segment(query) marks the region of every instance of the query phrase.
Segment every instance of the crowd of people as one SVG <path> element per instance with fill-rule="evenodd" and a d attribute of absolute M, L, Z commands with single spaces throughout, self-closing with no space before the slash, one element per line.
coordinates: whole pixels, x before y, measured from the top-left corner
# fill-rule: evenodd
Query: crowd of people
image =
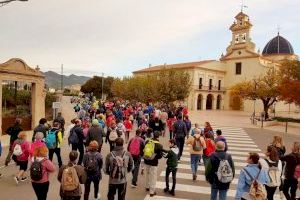
<path fill-rule="evenodd" d="M 7 129 L 6 133 L 10 136 L 10 143 L 9 152 L 6 158 L 5 165 L 9 164 L 12 159 L 18 164 L 19 170 L 13 180 L 18 184 L 28 179 L 28 171 L 31 180 L 33 189 L 38 200 L 46 200 L 49 187 L 49 175 L 55 171 L 56 167 L 52 161 L 55 153 L 59 169 L 57 179 L 61 183 L 60 196 L 62 200 L 78 200 L 83 196 L 85 200 L 89 200 L 91 185 L 93 182 L 94 190 L 93 199 L 100 199 L 99 191 L 103 173 L 109 176 L 107 199 L 113 200 L 117 194 L 119 200 L 126 200 L 128 174 L 132 174 L 131 183 L 132 188 L 138 187 L 138 180 L 139 174 L 145 174 L 146 190 L 152 198 L 156 193 L 156 186 L 158 166 L 161 159 L 166 157 L 165 182 L 164 192 L 175 197 L 177 168 L 182 158 L 184 146 L 188 148 L 190 153 L 191 177 L 193 181 L 197 181 L 198 165 L 204 165 L 206 181 L 211 184 L 211 200 L 227 200 L 227 192 L 236 174 L 233 158 L 228 152 L 230 148 L 221 130 L 214 130 L 208 121 L 202 126 L 198 123 L 192 124 L 189 118 L 187 108 L 180 106 L 172 108 L 165 105 L 154 106 L 150 104 L 122 102 L 101 102 L 90 96 L 85 98 L 72 98 L 71 103 L 74 103 L 74 111 L 77 117 L 72 120 L 72 124 L 67 132 L 63 116 L 59 113 L 50 126 L 44 118 L 40 119 L 39 124 L 34 130 L 30 143 L 27 139 L 26 133 L 22 131 L 21 120 L 17 118 L 14 125 Z M 287 200 L 296 199 L 296 193 L 300 176 L 300 142 L 295 142 L 290 154 L 286 154 L 286 150 L 281 136 L 275 136 L 273 141 L 266 148 L 265 157 L 261 157 L 256 153 L 250 152 L 247 159 L 247 165 L 241 170 L 237 183 L 235 199 L 265 199 L 272 200 L 278 187 Z M 63 138 L 67 138 L 68 143 L 71 147 L 68 161 L 64 161 L 61 157 L 61 149 L 63 145 Z M 103 147 L 106 143 L 109 147 L 108 155 L 103 155 Z M 168 146 L 163 145 L 162 138 L 168 138 Z M 170 174 L 172 178 L 172 188 L 169 183 Z M 84 192 L 79 184 L 84 184 Z"/>

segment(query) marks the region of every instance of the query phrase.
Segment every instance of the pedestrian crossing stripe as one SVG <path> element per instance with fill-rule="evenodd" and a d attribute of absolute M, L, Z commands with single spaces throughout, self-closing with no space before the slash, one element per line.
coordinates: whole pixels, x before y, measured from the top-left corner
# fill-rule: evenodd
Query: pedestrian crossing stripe
<path fill-rule="evenodd" d="M 240 140 L 242 141 L 237 141 L 233 139 L 226 139 L 226 142 L 229 144 L 233 142 L 234 143 L 247 144 L 256 144 L 252 141 L 244 141 Z"/>
<path fill-rule="evenodd" d="M 234 146 L 239 147 L 254 147 L 258 148 L 258 146 L 254 144 L 247 144 L 233 143 L 230 142 L 230 144 L 228 141 L 227 145 L 231 146 L 230 147 Z"/>
<path fill-rule="evenodd" d="M 180 164 L 182 163 L 178 164 L 177 168 L 180 169 L 190 169 L 191 171 L 191 165 L 185 164 Z M 205 167 L 202 165 L 203 166 L 198 166 L 198 171 L 203 171 L 204 172 L 205 171 Z M 235 174 L 240 174 L 240 171 L 242 170 L 236 169 L 235 170 Z"/>
<path fill-rule="evenodd" d="M 234 161 L 234 165 L 236 166 L 240 166 L 243 167 L 247 165 L 248 164 L 244 162 L 242 163 L 243 162 L 238 162 Z M 180 161 L 190 162 L 191 161 L 190 157 L 181 157 Z"/>
<path fill-rule="evenodd" d="M 144 200 L 188 200 L 190 199 L 175 198 L 173 197 L 159 196 L 156 195 L 152 197 L 149 196 L 151 195 L 147 195 Z"/>
<path fill-rule="evenodd" d="M 192 174 L 186 173 L 178 173 L 177 171 L 176 176 L 176 178 L 183 179 L 192 180 Z M 197 175 L 197 179 L 195 180 L 202 181 L 206 181 L 206 179 L 204 175 Z M 238 181 L 237 177 L 236 179 L 235 177 L 232 182 L 231 183 L 231 184 L 236 185 L 237 185 Z M 160 175 L 161 177 L 165 177 L 166 172 L 164 171 L 162 171 Z M 170 178 L 171 181 L 169 182 L 172 182 L 172 179 Z"/>
<path fill-rule="evenodd" d="M 230 135 L 222 135 L 226 138 L 237 139 L 235 138 L 240 139 L 251 139 L 252 140 L 249 136 L 237 135 L 238 136 Z"/>
<path fill-rule="evenodd" d="M 236 161 L 234 160 L 239 160 L 244 161 L 245 161 L 245 163 L 248 158 L 248 156 L 239 156 L 231 155 L 233 160 Z M 183 155 L 181 158 L 186 158 L 190 159 L 190 156 Z"/>
<path fill-rule="evenodd" d="M 177 184 L 176 182 L 176 187 L 175 191 L 192 192 L 190 193 L 205 194 L 210 195 L 211 193 L 211 187 L 199 186 L 189 185 L 181 184 Z M 227 195 L 225 196 L 230 197 L 235 197 L 236 191 L 237 190 L 229 189 L 228 188 Z M 165 182 L 161 182 L 160 181 L 156 182 L 156 188 L 160 189 L 164 189 L 165 187 Z M 274 196 L 274 200 L 281 200 L 280 195 L 276 194 Z"/>
<path fill-rule="evenodd" d="M 225 137 L 226 139 L 226 141 L 254 141 L 250 138 L 245 138 L 231 137 Z"/>
<path fill-rule="evenodd" d="M 242 155 L 249 156 L 249 152 L 234 151 L 230 151 L 232 150 L 226 152 L 232 155 Z M 190 155 L 190 152 L 185 151 L 181 154 L 184 155 Z M 265 154 L 261 153 L 257 153 L 259 154 L 259 156 L 265 157 Z M 230 147 L 229 148 L 230 150 Z"/>
<path fill-rule="evenodd" d="M 231 150 L 235 150 L 248 151 L 255 152 L 253 151 L 257 152 L 261 152 L 261 150 L 257 148 L 251 148 L 241 147 L 237 147 L 229 146 L 228 149 Z M 188 150 L 186 151 L 190 150 L 190 147 L 184 147 L 184 150 Z"/>

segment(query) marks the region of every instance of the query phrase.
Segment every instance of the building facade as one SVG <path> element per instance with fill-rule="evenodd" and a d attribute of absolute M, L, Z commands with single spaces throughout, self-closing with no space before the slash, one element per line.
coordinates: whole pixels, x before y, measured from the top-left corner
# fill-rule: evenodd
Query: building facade
<path fill-rule="evenodd" d="M 230 92 L 229 88 L 237 83 L 247 80 L 251 80 L 265 74 L 270 67 L 278 67 L 281 60 L 288 59 L 298 59 L 298 57 L 294 52 L 291 44 L 279 34 L 268 42 L 262 53 L 255 48 L 255 44 L 251 39 L 251 31 L 252 25 L 248 15 L 242 12 L 236 15 L 233 23 L 229 28 L 232 34 L 232 38 L 229 45 L 226 49 L 226 54 L 221 56 L 218 60 L 208 60 L 196 62 L 173 64 L 169 65 L 165 64 L 146 68 L 133 72 L 134 75 L 141 75 L 149 73 L 157 72 L 164 69 L 179 69 L 188 71 L 192 78 L 192 88 L 188 97 L 185 102 L 188 108 L 192 110 L 207 110 L 214 109 L 237 110 L 252 111 L 255 109 L 262 112 L 262 103 L 259 101 L 242 100 L 236 97 L 230 96 Z M 298 109 L 293 105 L 286 105 L 282 102 L 276 102 L 276 109 L 280 112 L 288 109 Z"/>

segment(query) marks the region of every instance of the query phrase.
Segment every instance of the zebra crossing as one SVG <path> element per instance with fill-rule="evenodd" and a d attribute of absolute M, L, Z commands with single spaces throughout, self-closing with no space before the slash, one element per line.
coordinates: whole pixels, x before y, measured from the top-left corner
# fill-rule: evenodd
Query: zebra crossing
<path fill-rule="evenodd" d="M 190 162 L 190 158 L 189 147 L 185 146 L 181 159 L 181 163 L 178 164 L 176 183 L 176 188 L 175 190 L 176 196 L 174 197 L 164 193 L 163 190 L 165 187 L 165 171 L 159 172 L 156 186 L 157 190 L 157 196 L 152 197 L 146 196 L 144 200 L 185 200 L 208 199 L 210 198 L 211 190 L 209 183 L 206 182 L 205 177 L 205 170 L 204 165 L 198 166 L 198 173 L 196 181 L 192 181 L 192 176 Z M 255 143 L 249 136 L 246 131 L 241 128 L 226 126 L 216 126 L 215 124 L 214 129 L 221 129 L 224 137 L 225 137 L 228 143 L 228 153 L 231 154 L 234 161 L 235 167 L 235 177 L 230 186 L 230 188 L 227 193 L 228 200 L 234 199 L 236 193 L 236 189 L 240 172 L 243 167 L 247 165 L 246 161 L 249 154 L 249 152 L 257 152 L 261 156 L 265 156 Z M 275 195 L 275 200 L 280 199 L 279 195 Z M 170 178 L 170 182 L 172 182 L 171 177 Z"/>

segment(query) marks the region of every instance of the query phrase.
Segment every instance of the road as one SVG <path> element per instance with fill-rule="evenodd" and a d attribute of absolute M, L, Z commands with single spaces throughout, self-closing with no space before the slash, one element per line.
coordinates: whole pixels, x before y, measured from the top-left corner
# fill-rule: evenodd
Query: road
<path fill-rule="evenodd" d="M 191 114 L 191 119 L 193 123 L 198 122 L 203 125 L 206 120 L 212 122 L 214 129 L 221 128 L 229 143 L 229 151 L 232 155 L 235 162 L 237 175 L 232 183 L 228 195 L 230 200 L 234 196 L 237 180 L 239 175 L 239 171 L 246 163 L 246 158 L 249 151 L 259 152 L 262 156 L 267 144 L 271 142 L 273 135 L 283 134 L 282 133 L 258 128 L 251 128 L 249 125 L 245 126 L 246 120 L 239 122 L 240 118 L 234 115 L 230 121 L 230 116 L 227 111 L 223 116 L 222 110 L 214 114 L 210 113 L 206 115 L 202 112 L 199 116 L 196 112 Z M 199 166 L 197 182 L 192 181 L 188 148 L 190 147 L 185 147 L 182 161 L 178 167 L 176 193 L 175 198 L 164 194 L 163 189 L 165 186 L 164 178 L 165 164 L 165 159 L 160 160 L 158 169 L 157 196 L 150 199 L 158 200 L 180 200 L 191 199 L 189 200 L 204 199 L 209 199 L 210 189 L 209 185 L 204 178 L 204 171 L 203 166 Z M 4 168 L 0 167 L 0 173 L 5 174 L 0 180 L 0 189 L 1 199 L 12 199 L 33 200 L 35 197 L 30 181 L 22 182 L 16 187 L 13 177 L 17 173 L 18 169 L 14 164 Z M 141 200 L 150 198 L 145 191 L 145 177 L 140 175 L 138 182 L 138 188 L 133 189 L 130 186 L 131 175 L 128 175 L 128 186 L 126 199 L 134 199 Z M 48 195 L 48 199 L 53 200 L 59 199 L 59 183 L 56 178 L 58 169 L 56 157 L 54 155 L 54 162 L 57 167 L 57 171 L 50 176 L 50 189 Z M 73 107 L 68 98 L 64 96 L 62 103 L 62 112 L 68 124 L 75 115 L 72 109 Z M 102 199 L 106 199 L 108 184 L 108 179 L 107 175 L 103 175 L 103 179 L 100 185 L 100 192 Z M 289 153 L 291 145 L 294 141 L 300 141 L 300 136 L 291 135 L 284 135 L 285 144 Z M 67 156 L 70 149 L 67 144 L 65 139 L 62 149 L 62 156 L 65 164 L 67 161 Z M 105 157 L 109 151 L 108 145 L 103 145 L 103 156 Z M 168 137 L 159 139 L 166 149 Z M 4 163 L 4 156 L 0 157 L 0 163 Z M 4 155 L 7 153 L 7 149 L 4 149 Z M 135 135 L 131 132 L 131 136 Z M 89 196 L 92 200 L 92 195 Z"/>

